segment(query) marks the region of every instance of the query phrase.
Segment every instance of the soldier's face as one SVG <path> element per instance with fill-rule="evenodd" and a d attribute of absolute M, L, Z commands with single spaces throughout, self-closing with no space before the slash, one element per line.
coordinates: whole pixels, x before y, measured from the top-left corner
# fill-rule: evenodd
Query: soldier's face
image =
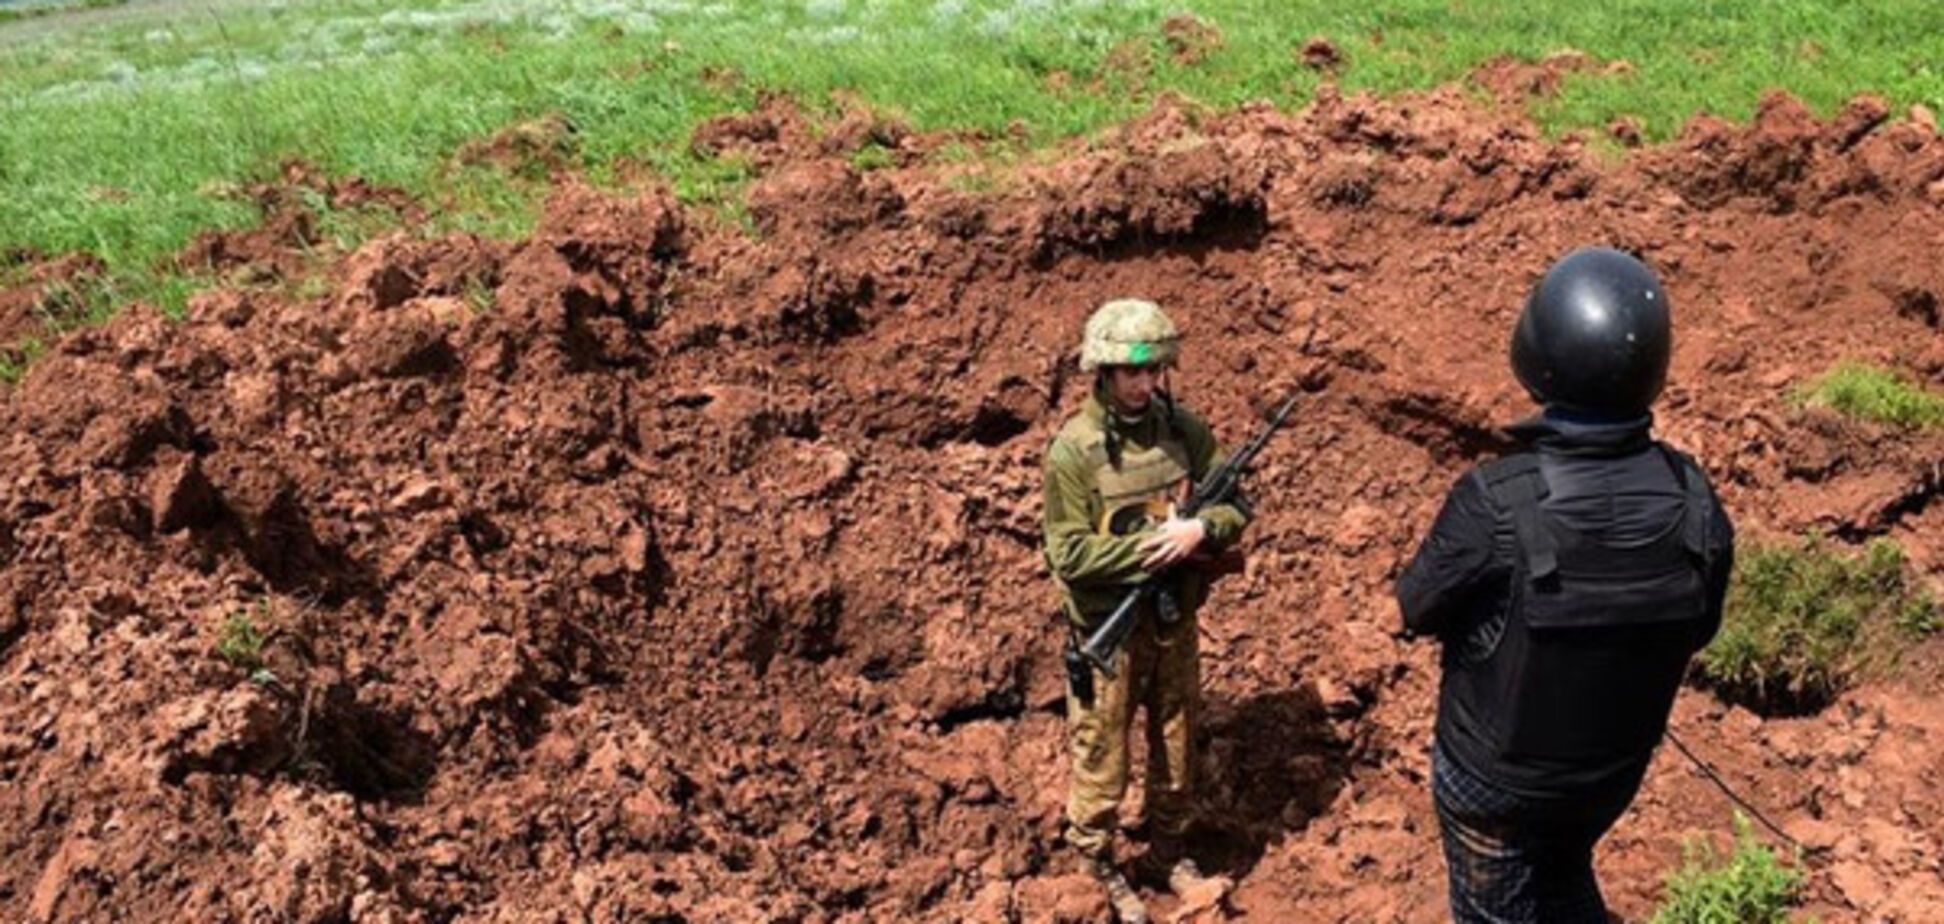
<path fill-rule="evenodd" d="M 1166 371 L 1165 366 L 1160 365 L 1108 367 L 1106 371 L 1107 389 L 1111 399 L 1119 411 L 1129 414 L 1136 414 L 1145 410 L 1160 386 Z"/>

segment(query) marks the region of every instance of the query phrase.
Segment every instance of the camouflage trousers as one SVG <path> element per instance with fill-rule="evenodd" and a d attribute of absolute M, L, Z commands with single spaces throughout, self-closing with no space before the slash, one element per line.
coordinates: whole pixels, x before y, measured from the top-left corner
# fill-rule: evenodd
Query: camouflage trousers
<path fill-rule="evenodd" d="M 1137 707 L 1145 711 L 1147 751 L 1145 787 L 1147 824 L 1157 838 L 1183 835 L 1193 820 L 1195 769 L 1192 749 L 1199 711 L 1198 628 L 1192 614 L 1173 626 L 1159 629 L 1151 616 L 1143 619 L 1123 650 L 1117 676 L 1111 678 L 1093 670 L 1094 695 L 1092 705 L 1084 704 L 1068 689 L 1067 712 L 1072 779 L 1066 811 L 1066 840 L 1081 852 L 1094 856 L 1111 855 L 1119 808 L 1129 783 L 1129 734 Z"/>

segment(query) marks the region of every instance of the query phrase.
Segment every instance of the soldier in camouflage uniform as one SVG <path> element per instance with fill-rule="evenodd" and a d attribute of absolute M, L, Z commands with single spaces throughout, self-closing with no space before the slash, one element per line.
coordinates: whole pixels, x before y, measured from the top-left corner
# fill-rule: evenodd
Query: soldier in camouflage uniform
<path fill-rule="evenodd" d="M 1063 610 L 1076 637 L 1098 625 L 1129 588 L 1191 557 L 1202 559 L 1234 542 L 1250 518 L 1243 504 L 1210 506 L 1187 520 L 1174 515 L 1171 504 L 1185 499 L 1193 483 L 1221 463 L 1222 454 L 1208 425 L 1160 387 L 1180 348 L 1176 328 L 1154 303 L 1126 298 L 1101 305 L 1086 324 L 1080 367 L 1095 374 L 1094 393 L 1053 439 L 1044 466 L 1044 532 L 1046 561 L 1062 593 Z M 1115 677 L 1091 670 L 1091 684 L 1075 681 L 1067 699 L 1073 782 L 1066 810 L 1066 839 L 1084 855 L 1122 921 L 1147 921 L 1146 909 L 1112 858 L 1117 812 L 1128 782 L 1128 735 L 1136 707 L 1146 708 L 1148 753 L 1146 804 L 1151 841 L 1150 865 L 1178 895 L 1211 883 L 1187 854 L 1183 839 L 1192 818 L 1196 766 L 1191 751 L 1199 705 L 1197 609 L 1207 594 L 1208 576 L 1191 564 L 1152 578 L 1171 582 L 1183 617 L 1165 626 L 1150 611 L 1127 642 Z"/>

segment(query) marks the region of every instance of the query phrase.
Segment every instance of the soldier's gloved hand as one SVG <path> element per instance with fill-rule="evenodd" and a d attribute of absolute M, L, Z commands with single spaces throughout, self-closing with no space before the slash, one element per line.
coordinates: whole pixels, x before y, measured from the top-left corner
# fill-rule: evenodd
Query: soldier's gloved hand
<path fill-rule="evenodd" d="M 1150 571 L 1156 571 L 1174 564 L 1188 557 L 1202 544 L 1206 537 L 1206 524 L 1199 518 L 1186 519 L 1172 517 L 1156 527 L 1155 532 L 1141 543 L 1141 551 L 1148 553 L 1142 567 Z"/>

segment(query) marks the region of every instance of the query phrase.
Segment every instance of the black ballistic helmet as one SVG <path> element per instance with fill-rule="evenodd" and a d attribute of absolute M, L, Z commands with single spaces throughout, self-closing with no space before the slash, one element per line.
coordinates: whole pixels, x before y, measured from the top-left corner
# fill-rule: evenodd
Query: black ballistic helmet
<path fill-rule="evenodd" d="M 1670 310 L 1666 294 L 1652 272 L 1636 258 L 1615 249 L 1595 247 L 1576 250 L 1553 265 L 1535 286 L 1516 325 L 1511 342 L 1511 362 L 1517 378 L 1535 400 L 1552 407 L 1609 418 L 1626 419 L 1645 415 L 1664 386 L 1671 348 Z"/>

